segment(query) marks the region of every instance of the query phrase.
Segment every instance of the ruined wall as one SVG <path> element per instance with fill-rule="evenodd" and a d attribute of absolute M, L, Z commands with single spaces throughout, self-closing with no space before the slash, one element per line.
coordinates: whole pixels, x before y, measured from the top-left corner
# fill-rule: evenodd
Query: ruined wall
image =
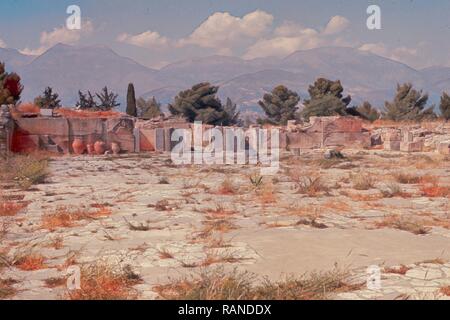
<path fill-rule="evenodd" d="M 110 149 L 113 142 L 118 144 L 122 151 L 131 152 L 135 152 L 135 139 L 133 134 L 134 124 L 134 119 L 129 117 L 109 118 L 77 118 L 40 117 L 36 118 L 20 118 L 15 120 L 16 126 L 12 139 L 12 151 L 17 152 L 29 152 L 35 150 L 44 150 L 61 153 L 73 153 L 74 151 L 72 146 L 75 139 L 80 139 L 85 146 L 89 144 L 93 145 L 97 141 L 103 141 L 106 145 L 106 149 Z"/>
<path fill-rule="evenodd" d="M 362 119 L 354 117 L 339 117 L 311 117 L 309 125 L 303 126 L 288 127 L 291 132 L 286 132 L 287 140 L 287 144 L 290 149 L 312 149 L 332 147 L 366 148 L 370 147 L 370 133 L 362 128 Z"/>
<path fill-rule="evenodd" d="M 14 128 L 14 123 L 12 120 L 11 115 L 9 111 L 9 107 L 6 105 L 2 105 L 0 108 L 0 157 L 5 157 L 9 154 L 11 147 L 11 143 L 12 135 Z"/>
<path fill-rule="evenodd" d="M 443 154 L 449 154 L 450 136 L 450 123 L 446 122 L 423 122 L 425 123 L 413 124 L 399 124 L 376 128 L 373 130 L 372 137 L 378 136 L 381 141 L 385 150 L 393 151 L 414 152 L 422 152 L 437 151 Z"/>

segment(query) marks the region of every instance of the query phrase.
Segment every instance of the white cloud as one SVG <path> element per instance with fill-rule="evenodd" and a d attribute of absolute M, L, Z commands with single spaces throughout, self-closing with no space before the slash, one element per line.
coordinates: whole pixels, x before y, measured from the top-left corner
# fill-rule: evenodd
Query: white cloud
<path fill-rule="evenodd" d="M 56 27 L 50 32 L 42 31 L 40 38 L 40 47 L 34 49 L 26 48 L 19 51 L 24 54 L 35 55 L 39 55 L 43 53 L 51 47 L 59 43 L 68 44 L 75 44 L 80 41 L 81 38 L 92 33 L 94 29 L 92 22 L 86 19 L 80 30 L 69 30 L 64 26 Z"/>
<path fill-rule="evenodd" d="M 6 48 L 6 44 L 0 37 L 0 48 Z"/>
<path fill-rule="evenodd" d="M 401 62 L 414 66 L 422 64 L 421 57 L 417 49 L 410 48 L 403 46 L 399 47 L 391 48 L 387 46 L 383 43 L 366 43 L 359 47 L 359 50 L 366 51 L 388 58 L 396 61 Z"/>
<path fill-rule="evenodd" d="M 286 56 L 298 50 L 303 50 L 315 48 L 324 44 L 325 42 L 320 36 L 318 32 L 312 29 L 304 29 L 298 32 L 297 36 L 289 36 L 291 37 L 284 36 L 276 37 L 269 39 L 264 39 L 257 42 L 248 48 L 243 58 L 250 59 L 271 56 L 279 56 L 281 57 Z"/>
<path fill-rule="evenodd" d="M 206 48 L 213 48 L 219 50 L 230 52 L 231 48 L 243 43 L 247 40 L 259 38 L 269 31 L 273 21 L 273 16 L 261 10 L 257 10 L 242 17 L 233 16 L 227 12 L 217 12 L 213 14 L 190 34 L 187 38 L 182 39 L 178 42 L 178 46 L 195 45 Z"/>
<path fill-rule="evenodd" d="M 350 21 L 344 17 L 340 16 L 333 16 L 328 23 L 323 32 L 324 35 L 333 35 L 339 33 L 343 31 L 350 25 Z"/>
<path fill-rule="evenodd" d="M 258 41 L 249 47 L 243 57 L 249 59 L 261 57 L 274 56 L 282 57 L 290 54 L 298 50 L 305 50 L 327 45 L 338 45 L 345 42 L 341 38 L 333 39 L 329 36 L 339 34 L 346 29 L 350 23 L 346 18 L 339 16 L 333 16 L 330 20 L 322 32 L 316 30 L 311 28 L 305 28 L 298 24 L 290 21 L 286 21 L 274 30 L 272 38 L 262 39 Z"/>
<path fill-rule="evenodd" d="M 388 54 L 388 50 L 384 43 L 367 43 L 362 45 L 357 49 L 364 51 L 366 51 L 382 56 L 387 56 Z"/>
<path fill-rule="evenodd" d="M 150 30 L 136 35 L 132 35 L 125 33 L 120 34 L 117 38 L 117 41 L 130 44 L 141 47 L 145 48 L 154 49 L 159 49 L 168 47 L 169 43 L 169 39 L 161 35 L 157 32 Z"/>

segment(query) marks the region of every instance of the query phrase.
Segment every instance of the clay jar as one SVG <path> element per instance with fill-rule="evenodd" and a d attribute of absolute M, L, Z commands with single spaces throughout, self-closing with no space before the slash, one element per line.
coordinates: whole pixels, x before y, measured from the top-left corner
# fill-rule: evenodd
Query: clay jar
<path fill-rule="evenodd" d="M 111 145 L 111 149 L 114 155 L 118 155 L 120 153 L 121 149 L 118 143 L 114 142 L 112 142 Z"/>
<path fill-rule="evenodd" d="M 95 154 L 95 152 L 94 145 L 92 144 L 87 144 L 87 151 L 89 155 L 91 155 Z"/>
<path fill-rule="evenodd" d="M 85 150 L 85 146 L 83 140 L 79 138 L 75 138 L 72 144 L 72 146 L 74 153 L 79 155 L 83 154 Z"/>
<path fill-rule="evenodd" d="M 104 142 L 99 140 L 100 141 L 96 141 L 94 145 L 94 150 L 97 155 L 103 155 L 105 152 L 105 144 Z"/>

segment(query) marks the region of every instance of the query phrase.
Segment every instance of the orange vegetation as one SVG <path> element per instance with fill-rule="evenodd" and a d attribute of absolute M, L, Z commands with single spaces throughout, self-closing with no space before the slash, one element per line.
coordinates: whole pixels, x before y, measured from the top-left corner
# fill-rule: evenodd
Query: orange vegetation
<path fill-rule="evenodd" d="M 110 118 L 119 117 L 123 115 L 122 113 L 114 111 L 92 111 L 80 110 L 76 110 L 65 108 L 60 108 L 55 111 L 55 112 L 60 115 L 66 118 Z"/>
<path fill-rule="evenodd" d="M 59 206 L 54 213 L 48 213 L 43 216 L 42 219 L 41 227 L 48 230 L 52 231 L 58 228 L 65 228 L 74 226 L 78 222 L 82 220 L 89 219 L 96 219 L 102 217 L 109 216 L 112 210 L 104 206 L 97 207 L 94 211 L 90 211 L 84 208 L 78 209 L 70 209 L 64 206 Z"/>
<path fill-rule="evenodd" d="M 27 103 L 23 103 L 18 106 L 17 109 L 20 113 L 39 113 L 40 111 L 40 110 L 39 106 L 35 105 L 34 103 L 28 102 Z"/>
<path fill-rule="evenodd" d="M 38 254 L 32 254 L 22 257 L 15 262 L 14 265 L 21 270 L 26 271 L 30 271 L 39 270 L 45 268 L 45 259 L 42 255 Z"/>
<path fill-rule="evenodd" d="M 1 201 L 0 204 L 0 216 L 14 216 L 19 212 L 26 207 L 27 207 L 27 204 L 25 203 L 18 203 L 7 201 L 5 202 Z"/>

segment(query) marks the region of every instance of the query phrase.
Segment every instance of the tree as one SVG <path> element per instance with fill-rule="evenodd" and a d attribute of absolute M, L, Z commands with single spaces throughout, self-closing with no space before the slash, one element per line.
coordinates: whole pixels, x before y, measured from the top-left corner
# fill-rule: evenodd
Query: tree
<path fill-rule="evenodd" d="M 90 110 L 94 111 L 98 109 L 97 104 L 94 97 L 89 90 L 87 94 L 85 94 L 80 91 L 78 91 L 79 99 L 77 103 L 76 104 L 76 109 L 83 110 Z"/>
<path fill-rule="evenodd" d="M 141 97 L 137 100 L 137 104 L 138 116 L 144 119 L 151 119 L 157 117 L 161 115 L 161 105 L 156 100 L 154 96 L 146 101 L 145 99 Z"/>
<path fill-rule="evenodd" d="M 428 94 L 422 94 L 422 90 L 418 91 L 414 89 L 411 83 L 406 83 L 402 85 L 398 84 L 397 87 L 397 92 L 393 101 L 391 102 L 385 101 L 385 111 L 383 114 L 383 118 L 396 121 L 417 121 L 435 118 L 436 116 L 433 110 L 434 106 L 427 107 Z"/>
<path fill-rule="evenodd" d="M 445 92 L 443 92 L 443 93 L 440 100 L 440 109 L 442 116 L 445 120 L 449 120 L 450 118 L 450 96 Z"/>
<path fill-rule="evenodd" d="M 105 86 L 100 93 L 96 93 L 97 98 L 101 101 L 100 102 L 96 107 L 102 111 L 107 111 L 112 109 L 118 106 L 120 106 L 120 103 L 117 103 L 116 99 L 117 101 L 118 94 L 114 94 L 113 92 L 109 92 L 107 87 Z"/>
<path fill-rule="evenodd" d="M 225 110 L 220 100 L 216 97 L 219 87 L 217 86 L 213 86 L 209 83 L 205 82 L 194 85 L 191 89 L 179 92 L 175 98 L 173 103 L 168 105 L 168 109 L 172 115 L 177 115 L 182 116 L 190 122 L 199 121 L 203 122 L 204 124 L 221 125 L 225 125 L 229 123 L 230 117 Z"/>
<path fill-rule="evenodd" d="M 127 104 L 126 113 L 131 116 L 136 117 L 137 115 L 136 103 L 135 92 L 133 83 L 131 83 L 128 85 L 127 96 Z"/>
<path fill-rule="evenodd" d="M 296 119 L 297 105 L 300 100 L 300 98 L 297 93 L 290 90 L 286 87 L 281 84 L 273 89 L 270 93 L 264 95 L 263 99 L 257 103 L 261 106 L 267 117 L 267 122 L 274 124 L 281 125 L 285 125 L 288 120 Z M 265 121 L 259 118 L 258 122 L 263 122 Z"/>
<path fill-rule="evenodd" d="M 308 120 L 312 116 L 313 116 L 356 115 L 355 109 L 347 107 L 351 101 L 351 96 L 344 97 L 342 93 L 344 90 L 340 80 L 332 81 L 324 78 L 320 78 L 315 81 L 313 85 L 310 85 L 308 91 L 311 99 L 304 101 L 305 107 L 301 113 L 302 117 Z"/>
<path fill-rule="evenodd" d="M 61 101 L 57 98 L 60 96 L 56 93 L 53 93 L 53 89 L 50 87 L 46 87 L 42 95 L 39 96 L 34 99 L 34 104 L 38 106 L 42 109 L 57 109 L 61 107 Z"/>
<path fill-rule="evenodd" d="M 230 98 L 227 98 L 226 105 L 225 103 L 224 110 L 226 114 L 226 118 L 223 122 L 223 125 L 227 126 L 234 125 L 242 125 L 242 122 L 239 117 L 241 113 L 237 111 L 237 106 L 235 103 L 234 104 Z"/>
<path fill-rule="evenodd" d="M 367 101 L 366 101 L 361 105 L 359 106 L 355 109 L 359 116 L 363 118 L 372 122 L 380 118 L 381 115 L 379 111 L 375 108 Z"/>
<path fill-rule="evenodd" d="M 23 90 L 23 87 L 20 82 L 21 78 L 15 73 L 7 73 L 5 70 L 5 64 L 0 62 L 0 105 L 7 104 L 16 104 L 20 100 L 20 96 Z"/>

